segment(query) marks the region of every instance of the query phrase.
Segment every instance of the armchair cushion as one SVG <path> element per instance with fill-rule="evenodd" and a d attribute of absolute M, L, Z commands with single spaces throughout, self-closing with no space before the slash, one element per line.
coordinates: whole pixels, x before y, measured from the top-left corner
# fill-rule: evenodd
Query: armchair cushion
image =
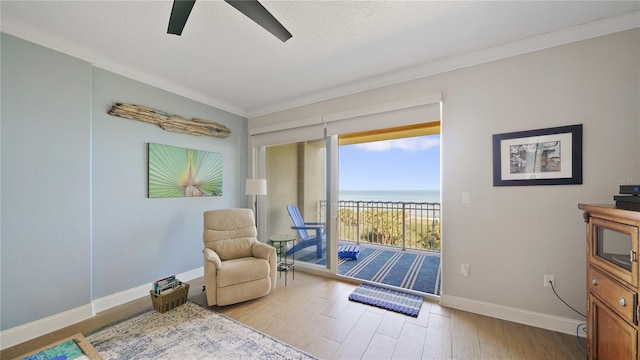
<path fill-rule="evenodd" d="M 226 261 L 223 267 L 218 272 L 217 287 L 221 288 L 235 284 L 244 283 L 264 278 L 269 272 L 269 263 L 263 259 L 259 259 L 251 257 L 245 257 L 243 258 L 235 259 Z"/>
<path fill-rule="evenodd" d="M 248 221 L 246 212 L 237 210 L 247 210 L 251 212 L 249 209 L 228 209 L 230 210 L 217 211 L 210 216 L 205 215 L 204 224 L 204 243 L 205 247 L 212 249 L 219 255 L 222 261 L 242 257 L 252 256 L 251 247 L 256 240 L 257 232 L 253 220 Z"/>

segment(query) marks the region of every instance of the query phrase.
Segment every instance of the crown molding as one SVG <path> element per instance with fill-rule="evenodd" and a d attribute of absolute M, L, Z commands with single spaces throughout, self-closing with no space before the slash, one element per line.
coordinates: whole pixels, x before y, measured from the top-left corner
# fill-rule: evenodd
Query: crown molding
<path fill-rule="evenodd" d="M 105 57 L 107 56 L 93 49 L 68 40 L 68 39 L 46 32 L 39 28 L 21 21 L 7 16 L 3 14 L 0 24 L 0 31 L 14 36 L 71 56 L 90 63 L 94 63 L 98 59 Z"/>
<path fill-rule="evenodd" d="M 94 66 L 155 87 L 222 110 L 239 116 L 246 117 L 245 109 L 233 105 L 221 100 L 183 86 L 179 84 L 149 73 L 141 69 L 116 61 L 104 54 L 93 49 L 56 35 L 51 34 L 36 26 L 3 15 L 0 24 L 0 31 L 22 39 L 82 60 L 88 62 Z"/>
<path fill-rule="evenodd" d="M 629 13 L 592 22 L 510 43 L 505 44 L 469 53 L 459 55 L 396 71 L 315 93 L 308 96 L 296 98 L 262 107 L 247 110 L 247 116 L 251 118 L 285 110 L 356 93 L 443 73 L 545 49 L 566 44 L 640 27 L 640 10 Z"/>
<path fill-rule="evenodd" d="M 310 95 L 291 99 L 261 107 L 250 109 L 245 109 L 215 98 L 131 66 L 118 62 L 95 50 L 48 33 L 38 27 L 4 16 L 0 24 L 0 31 L 89 62 L 95 66 L 202 103 L 247 118 L 256 117 L 335 98 L 434 75 L 553 47 L 640 27 L 640 10 L 596 21 L 511 43 L 501 45 L 471 53 L 463 54 L 388 73 L 314 93 Z"/>
<path fill-rule="evenodd" d="M 103 58 L 93 64 L 94 66 L 126 77 L 184 97 L 227 112 L 246 118 L 246 111 L 242 108 L 233 105 L 220 99 L 214 98 L 200 92 L 191 89 L 180 84 L 168 80 L 162 77 L 147 73 L 141 70 L 107 58 Z"/>

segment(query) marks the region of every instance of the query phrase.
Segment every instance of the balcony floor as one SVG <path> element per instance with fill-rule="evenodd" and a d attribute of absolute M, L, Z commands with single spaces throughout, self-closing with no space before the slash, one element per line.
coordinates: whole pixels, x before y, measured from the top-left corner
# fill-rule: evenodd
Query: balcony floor
<path fill-rule="evenodd" d="M 394 247 L 366 244 L 359 245 L 360 253 L 358 260 L 351 260 L 339 259 L 338 274 L 369 282 L 378 283 L 391 286 L 439 296 L 441 279 L 440 252 L 431 251 L 405 250 Z M 296 252 L 296 260 L 319 265 L 326 265 L 326 258 L 316 258 L 316 247 L 309 247 Z M 341 241 L 339 245 L 353 245 L 354 243 Z"/>

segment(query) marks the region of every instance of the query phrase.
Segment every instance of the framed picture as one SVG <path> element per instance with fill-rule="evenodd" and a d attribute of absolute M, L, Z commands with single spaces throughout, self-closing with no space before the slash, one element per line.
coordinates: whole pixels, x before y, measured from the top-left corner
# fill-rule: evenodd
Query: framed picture
<path fill-rule="evenodd" d="M 493 185 L 498 186 L 582 184 L 582 124 L 493 135 Z"/>
<path fill-rule="evenodd" d="M 160 144 L 148 143 L 148 198 L 188 197 L 222 196 L 223 165 L 222 154 L 218 153 L 183 148 Z"/>

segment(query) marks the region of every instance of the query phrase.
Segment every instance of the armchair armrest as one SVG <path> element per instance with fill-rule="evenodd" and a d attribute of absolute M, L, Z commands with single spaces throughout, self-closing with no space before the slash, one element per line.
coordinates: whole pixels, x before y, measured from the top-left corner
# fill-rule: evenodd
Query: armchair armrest
<path fill-rule="evenodd" d="M 305 230 L 315 230 L 315 231 L 320 233 L 324 232 L 324 228 L 323 224 L 322 226 L 316 225 L 318 226 L 292 226 L 291 229 L 300 230 L 300 229 Z M 306 222 L 305 224 L 307 224 Z"/>
<path fill-rule="evenodd" d="M 252 246 L 251 250 L 254 257 L 264 259 L 270 262 L 272 256 L 275 258 L 276 253 L 276 249 L 273 247 L 269 245 L 259 242 L 255 242 Z"/>
<path fill-rule="evenodd" d="M 220 269 L 222 265 L 221 260 L 219 256 L 216 252 L 211 249 L 207 248 L 204 248 L 203 251 L 204 256 L 206 261 L 211 262 L 215 265 L 216 269 Z"/>
<path fill-rule="evenodd" d="M 270 275 L 269 275 L 271 283 L 271 289 L 275 288 L 276 284 L 277 264 L 276 252 L 276 248 L 270 245 L 257 241 L 252 245 L 251 249 L 253 257 L 264 259 L 269 263 L 270 271 Z"/>
<path fill-rule="evenodd" d="M 291 226 L 292 229 L 323 229 L 324 227 L 325 226 L 316 225 L 314 226 Z"/>

